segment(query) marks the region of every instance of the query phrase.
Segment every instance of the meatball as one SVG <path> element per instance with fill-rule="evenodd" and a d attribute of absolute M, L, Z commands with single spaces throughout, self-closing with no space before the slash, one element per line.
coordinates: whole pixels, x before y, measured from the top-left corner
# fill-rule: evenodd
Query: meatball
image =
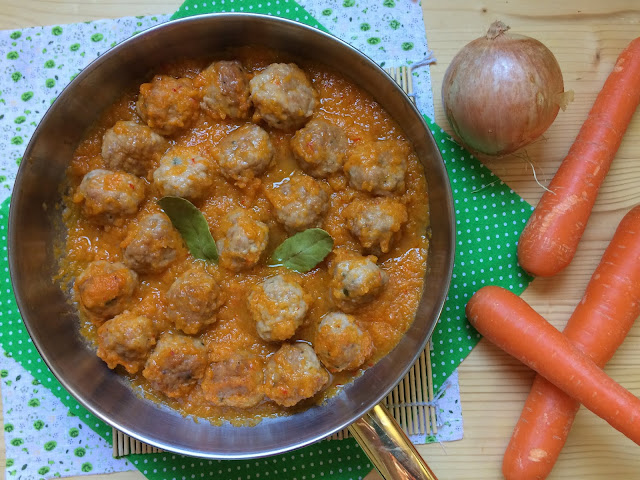
<path fill-rule="evenodd" d="M 153 324 L 149 318 L 131 313 L 125 312 L 104 323 L 97 331 L 97 340 L 98 346 L 97 355 L 112 369 L 121 364 L 131 375 L 137 373 L 144 365 L 148 355 L 156 342 Z"/>
<path fill-rule="evenodd" d="M 407 167 L 408 147 L 393 140 L 371 142 L 364 142 L 354 148 L 345 162 L 344 171 L 348 174 L 351 186 L 357 189 L 379 195 L 389 195 L 403 192 L 405 188 L 405 176 Z"/>
<path fill-rule="evenodd" d="M 290 231 L 299 231 L 320 225 L 323 217 L 329 206 L 329 197 L 320 183 L 307 175 L 295 174 L 289 178 L 274 184 L 264 192 L 274 207 L 277 219 Z"/>
<path fill-rule="evenodd" d="M 114 316 L 124 311 L 138 284 L 138 277 L 136 273 L 120 262 L 111 263 L 102 259 L 91 263 L 75 280 L 74 287 L 79 304 L 84 311 L 97 319 L 103 320 Z"/>
<path fill-rule="evenodd" d="M 322 366 L 312 347 L 306 343 L 299 342 L 292 344 L 284 343 L 278 351 L 269 358 L 265 368 L 265 375 L 264 392 L 269 399 L 282 406 L 289 407 L 294 405 L 305 399 L 312 397 L 324 388 L 330 381 L 330 377 L 328 373 Z"/>
<path fill-rule="evenodd" d="M 256 406 L 263 400 L 262 386 L 264 379 L 263 361 L 259 356 L 245 352 L 236 352 L 227 359 L 212 363 L 207 369 L 201 385 L 206 399 L 216 406 L 225 406 L 241 408 L 248 408 Z"/>
<path fill-rule="evenodd" d="M 150 83 L 142 84 L 136 106 L 138 115 L 152 128 L 163 135 L 172 135 L 194 123 L 199 114 L 199 91 L 194 87 L 192 79 L 182 78 L 177 79 L 164 75 L 156 75 Z"/>
<path fill-rule="evenodd" d="M 237 129 L 225 137 L 219 144 L 214 157 L 218 164 L 223 175 L 241 187 L 246 186 L 250 180 L 262 174 L 269 167 L 274 155 L 274 149 L 266 131 L 256 125 L 248 124 Z"/>
<path fill-rule="evenodd" d="M 224 119 L 228 117 L 234 119 L 242 119 L 247 118 L 251 103 L 249 97 L 249 82 L 246 72 L 239 61 L 219 61 L 213 63 L 202 72 L 201 77 L 205 83 L 202 89 L 203 95 L 201 106 L 213 119 Z"/>
<path fill-rule="evenodd" d="M 373 256 L 364 257 L 360 256 L 355 256 L 337 262 L 333 270 L 333 275 L 331 283 L 331 292 L 336 305 L 342 310 L 348 312 L 353 312 L 360 306 L 373 300 L 381 291 L 388 281 L 388 275 L 375 263 L 377 259 Z"/>
<path fill-rule="evenodd" d="M 197 334 L 204 326 L 212 324 L 217 320 L 216 313 L 222 303 L 219 286 L 212 276 L 200 266 L 189 269 L 175 280 L 167 292 L 168 305 L 167 309 L 169 318 L 175 323 L 176 327 L 188 334 Z"/>
<path fill-rule="evenodd" d="M 287 130 L 293 130 L 303 126 L 312 115 L 317 103 L 317 93 L 303 71 L 295 64 L 273 63 L 250 80 L 251 98 L 256 109 L 254 116 L 255 121 L 263 119 L 270 127 Z"/>
<path fill-rule="evenodd" d="M 269 229 L 267 225 L 256 219 L 251 211 L 240 208 L 228 214 L 223 221 L 221 227 L 223 235 L 217 242 L 220 265 L 232 271 L 239 271 L 253 267 L 258 263 L 262 254 L 267 246 Z"/>
<path fill-rule="evenodd" d="M 170 145 L 163 137 L 154 132 L 147 125 L 139 125 L 131 121 L 118 121 L 111 129 L 107 130 L 103 137 L 102 148 L 101 152 L 105 166 L 112 170 L 122 170 L 138 176 L 146 176 L 148 171 L 154 166 Z"/>
<path fill-rule="evenodd" d="M 136 176 L 123 172 L 113 172 L 101 169 L 97 169 L 89 172 L 85 175 L 74 196 L 72 201 L 82 204 L 82 212 L 85 217 L 101 224 L 123 225 L 123 217 L 134 215 L 138 209 L 145 196 L 144 182 Z"/>
<path fill-rule="evenodd" d="M 321 119 L 313 119 L 303 128 L 295 133 L 291 141 L 291 148 L 300 166 L 309 174 L 317 178 L 322 178 L 341 169 L 343 165 L 348 145 L 347 137 L 341 128 Z"/>
<path fill-rule="evenodd" d="M 130 227 L 127 236 L 122 245 L 124 249 L 124 262 L 131 268 L 139 273 L 159 273 L 166 269 L 177 258 L 178 250 L 181 246 L 182 240 L 179 234 L 174 228 L 169 218 L 163 213 L 146 214 Z"/>
<path fill-rule="evenodd" d="M 371 354 L 373 349 L 373 342 L 369 333 L 358 326 L 354 317 L 340 312 L 334 312 L 325 315 L 319 325 L 315 337 L 314 348 L 318 357 L 328 370 L 335 373 L 345 370 L 352 370 L 360 367 Z"/>
<path fill-rule="evenodd" d="M 256 324 L 258 335 L 266 341 L 281 341 L 291 338 L 299 326 L 302 324 L 308 310 L 311 297 L 305 293 L 298 283 L 281 275 L 277 275 L 268 278 L 254 287 L 248 297 L 249 309 Z"/>
<path fill-rule="evenodd" d="M 174 398 L 186 395 L 204 375 L 208 364 L 207 351 L 205 347 L 199 339 L 177 334 L 164 334 L 159 340 L 156 347 L 149 357 L 142 374 L 150 383 L 153 388 L 162 392 L 169 397 Z"/>
<path fill-rule="evenodd" d="M 153 176 L 154 183 L 157 185 L 161 194 L 167 196 L 176 196 L 192 200 L 196 200 L 204 196 L 207 190 L 212 184 L 211 166 L 208 160 L 201 156 L 187 149 L 173 149 L 166 154 L 160 161 L 159 167 L 154 171 Z"/>
<path fill-rule="evenodd" d="M 342 212 L 347 226 L 351 233 L 356 237 L 365 249 L 375 252 L 388 252 L 394 238 L 398 235 L 403 224 L 407 222 L 408 218 L 406 207 L 400 202 L 384 197 L 379 197 L 371 200 L 353 200 Z"/>

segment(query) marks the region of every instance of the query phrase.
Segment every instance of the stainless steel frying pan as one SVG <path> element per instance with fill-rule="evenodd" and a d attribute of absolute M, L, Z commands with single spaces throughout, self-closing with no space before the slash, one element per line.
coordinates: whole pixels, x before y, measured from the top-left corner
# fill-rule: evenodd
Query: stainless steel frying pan
<path fill-rule="evenodd" d="M 373 409 L 403 377 L 422 351 L 437 322 L 450 282 L 455 244 L 454 214 L 448 178 L 438 149 L 420 114 L 393 80 L 371 60 L 344 42 L 310 27 L 286 20 L 252 14 L 219 14 L 194 17 L 158 26 L 138 35 L 107 52 L 85 69 L 62 93 L 40 123 L 25 153 L 14 188 L 9 221 L 9 258 L 12 280 L 20 312 L 36 347 L 53 373 L 70 393 L 91 412 L 116 428 L 146 443 L 181 454 L 220 459 L 252 458 L 276 454 L 304 446 L 317 441 L 355 422 Z M 116 100 L 126 88 L 149 78 L 159 64 L 183 58 L 213 56 L 222 49 L 243 45 L 260 45 L 279 50 L 297 57 L 321 62 L 341 72 L 372 95 L 398 123 L 412 143 L 424 167 L 428 183 L 432 237 L 424 290 L 414 322 L 396 348 L 336 396 L 324 403 L 292 416 L 266 419 L 255 427 L 212 426 L 207 422 L 197 422 L 136 395 L 123 378 L 106 367 L 79 335 L 76 314 L 59 287 L 52 280 L 56 268 L 55 239 L 63 233 L 59 206 L 66 167 L 79 141 L 105 108 Z M 360 441 L 383 442 L 365 447 L 370 455 L 394 449 L 386 443 L 392 438 L 383 433 L 388 423 L 383 412 L 379 408 L 356 425 L 354 432 Z"/>

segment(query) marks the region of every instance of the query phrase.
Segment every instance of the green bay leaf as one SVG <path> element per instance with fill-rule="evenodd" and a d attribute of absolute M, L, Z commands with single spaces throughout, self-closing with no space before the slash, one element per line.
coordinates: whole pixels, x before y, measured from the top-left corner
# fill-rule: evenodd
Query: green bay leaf
<path fill-rule="evenodd" d="M 178 230 L 186 244 L 191 254 L 196 258 L 211 261 L 217 264 L 218 258 L 218 251 L 214 240 L 209 229 L 209 225 L 201 211 L 189 201 L 181 197 L 167 196 L 160 199 L 158 203 L 170 219 L 174 227 Z"/>
<path fill-rule="evenodd" d="M 334 242 L 331 236 L 325 231 L 319 228 L 311 228 L 298 233 L 287 239 L 279 246 L 275 250 L 270 259 L 270 265 L 275 266 L 283 266 L 289 269 L 302 273 L 308 272 L 320 263 L 332 250 Z"/>

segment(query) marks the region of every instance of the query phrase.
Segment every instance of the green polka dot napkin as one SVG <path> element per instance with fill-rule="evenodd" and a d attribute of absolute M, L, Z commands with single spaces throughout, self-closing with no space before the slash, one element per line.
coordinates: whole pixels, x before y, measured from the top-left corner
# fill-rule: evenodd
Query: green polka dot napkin
<path fill-rule="evenodd" d="M 456 217 L 456 251 L 452 281 L 442 314 L 432 337 L 433 349 L 431 353 L 435 390 L 439 388 L 444 380 L 451 374 L 479 341 L 481 335 L 468 323 L 464 312 L 467 301 L 483 285 L 498 285 L 520 294 L 533 279 L 517 265 L 517 241 L 531 213 L 533 208 L 462 147 L 453 141 L 449 135 L 429 118 L 425 117 L 433 135 L 440 148 L 451 183 Z"/>
<path fill-rule="evenodd" d="M 127 459 L 109 459 L 110 428 L 80 407 L 51 375 L 33 347 L 19 317 L 7 273 L 6 240 L 7 199 L 0 208 L 0 286 L 0 330 L 0 343 L 4 356 L 0 357 L 8 478 L 48 478 L 89 472 L 102 473 L 130 469 L 132 464 L 151 479 L 226 478 L 361 478 L 373 467 L 354 441 L 325 442 L 277 457 L 253 461 L 204 461 L 168 454 L 130 455 Z M 432 363 L 435 389 L 445 386 L 442 391 L 458 389 L 455 370 L 480 338 L 464 318 L 464 305 L 473 292 L 484 284 L 498 284 L 520 294 L 531 279 L 515 264 L 516 242 L 532 208 L 431 121 L 427 121 L 439 145 L 452 182 L 457 218 L 457 249 L 453 280 L 445 308 L 433 336 Z M 131 18 L 20 30 L 0 33 L 0 144 L 5 154 L 0 160 L 0 201 L 10 194 L 21 155 L 36 125 L 57 94 L 91 59 L 131 34 L 168 19 L 164 16 Z M 218 11 L 248 11 L 277 15 L 307 23 L 337 35 L 362 50 L 380 64 L 388 67 L 415 64 L 428 56 L 419 4 L 385 0 L 376 2 L 289 0 L 217 0 L 186 3 L 173 15 L 177 18 L 193 14 Z M 419 109 L 428 116 L 434 117 L 428 69 L 415 67 L 413 77 Z M 456 423 L 460 421 L 458 399 L 450 414 Z"/>

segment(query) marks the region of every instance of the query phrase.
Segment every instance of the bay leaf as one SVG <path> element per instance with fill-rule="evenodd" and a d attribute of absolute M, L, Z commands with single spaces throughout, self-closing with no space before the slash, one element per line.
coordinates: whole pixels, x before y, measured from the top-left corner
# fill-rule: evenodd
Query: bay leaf
<path fill-rule="evenodd" d="M 333 248 L 334 242 L 332 237 L 325 231 L 319 228 L 311 228 L 298 233 L 287 239 L 279 246 L 276 249 L 272 255 L 270 261 L 270 266 L 283 266 L 289 269 L 302 273 L 308 272 L 316 266 L 330 253 Z"/>
<path fill-rule="evenodd" d="M 158 203 L 170 219 L 173 225 L 181 235 L 193 257 L 217 263 L 218 259 L 218 251 L 214 240 L 209 229 L 209 225 L 201 211 L 189 201 L 181 197 L 167 196 L 160 199 Z"/>

